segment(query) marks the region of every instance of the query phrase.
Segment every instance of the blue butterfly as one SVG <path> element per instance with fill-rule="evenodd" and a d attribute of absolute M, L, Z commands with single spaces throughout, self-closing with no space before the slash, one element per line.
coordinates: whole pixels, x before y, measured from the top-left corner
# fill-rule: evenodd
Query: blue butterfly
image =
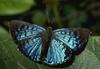
<path fill-rule="evenodd" d="M 33 61 L 36 62 L 41 62 L 51 66 L 54 66 L 62 64 L 67 62 L 72 57 L 72 53 L 79 50 L 79 49 L 83 47 L 85 43 L 87 43 L 88 38 L 89 34 L 89 30 L 88 30 L 84 28 L 83 29 L 79 28 L 73 28 L 75 29 L 67 28 L 63 28 L 51 31 L 51 33 L 49 29 L 49 35 L 47 30 L 37 25 L 28 23 L 26 22 L 14 20 L 10 24 L 10 28 L 12 36 L 14 40 L 18 46 L 19 49 L 22 53 Z"/>

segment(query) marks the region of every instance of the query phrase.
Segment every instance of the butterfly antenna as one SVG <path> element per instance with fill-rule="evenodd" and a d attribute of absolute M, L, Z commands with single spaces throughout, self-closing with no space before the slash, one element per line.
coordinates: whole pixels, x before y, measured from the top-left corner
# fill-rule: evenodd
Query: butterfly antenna
<path fill-rule="evenodd" d="M 50 22 L 49 10 L 48 8 L 46 9 L 47 21 Z"/>
<path fill-rule="evenodd" d="M 47 21 L 48 24 L 48 27 L 52 27 L 54 25 L 54 21 L 53 16 L 54 18 L 53 14 L 53 10 L 52 9 L 47 7 L 46 11 L 47 19 L 48 23 Z"/>

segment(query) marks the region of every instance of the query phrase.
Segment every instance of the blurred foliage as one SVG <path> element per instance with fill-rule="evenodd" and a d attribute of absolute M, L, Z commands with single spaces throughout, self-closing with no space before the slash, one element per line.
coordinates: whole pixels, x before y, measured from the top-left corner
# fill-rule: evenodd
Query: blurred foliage
<path fill-rule="evenodd" d="M 11 37 L 10 33 L 8 31 L 9 27 L 8 29 L 7 21 L 14 20 L 21 20 L 37 24 L 37 25 L 44 26 L 48 26 L 44 24 L 48 24 L 51 22 L 52 25 L 51 26 L 55 29 L 63 27 L 85 27 L 91 30 L 91 32 L 95 35 L 90 36 L 89 41 L 86 47 L 86 48 L 80 55 L 76 56 L 75 60 L 71 66 L 64 68 L 57 68 L 60 69 L 100 69 L 100 32 L 100 1 L 92 0 L 0 0 L 0 69 L 56 69 L 56 68 L 45 66 L 47 65 L 39 64 L 35 63 L 31 61 L 20 53 L 17 49 L 17 48 Z M 52 14 L 51 12 L 52 10 Z"/>
<path fill-rule="evenodd" d="M 35 4 L 33 1 L 34 0 L 0 0 L 0 15 L 11 15 L 21 13 L 29 9 L 30 9 L 31 6 Z"/>
<path fill-rule="evenodd" d="M 65 16 L 67 16 L 69 20 L 68 26 L 71 27 L 81 27 L 82 23 L 85 23 L 86 19 L 87 21 L 87 17 L 86 13 L 83 12 L 75 9 L 75 7 L 69 5 L 65 5 L 64 7 L 64 11 L 63 9 Z"/>
<path fill-rule="evenodd" d="M 37 25 L 44 26 L 47 20 L 47 17 L 45 13 L 38 10 L 37 10 L 33 12 L 32 22 L 36 23 Z"/>

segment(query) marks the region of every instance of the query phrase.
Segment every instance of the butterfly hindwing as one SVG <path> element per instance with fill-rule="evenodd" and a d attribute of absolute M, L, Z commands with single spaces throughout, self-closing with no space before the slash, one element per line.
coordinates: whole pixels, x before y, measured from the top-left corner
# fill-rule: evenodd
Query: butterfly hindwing
<path fill-rule="evenodd" d="M 13 21 L 12 23 L 14 24 L 10 24 L 11 28 L 11 30 L 12 36 L 17 44 L 20 51 L 25 55 L 34 61 L 39 61 L 40 55 L 41 55 L 42 43 L 42 33 L 46 30 L 41 27 L 33 24 L 25 23 L 27 22 L 17 21 Z"/>
<path fill-rule="evenodd" d="M 69 60 L 72 54 L 71 49 L 66 46 L 65 44 L 54 38 L 54 39 L 51 40 L 51 42 L 50 46 L 48 50 L 47 56 L 45 60 L 45 63 L 49 65 L 57 65 L 65 63 L 68 59 Z"/>
<path fill-rule="evenodd" d="M 55 34 L 58 32 L 52 32 L 51 42 L 50 43 L 47 54 L 47 57 L 46 57 L 44 62 L 49 65 L 54 66 L 55 66 L 65 63 L 70 59 L 72 55 L 72 51 L 71 51 L 70 47 L 69 47 L 64 43 L 60 40 L 58 39 L 59 37 Z"/>
<path fill-rule="evenodd" d="M 23 45 L 25 45 L 21 47 L 20 50 L 27 56 L 34 61 L 39 61 L 41 53 L 42 46 L 41 42 L 42 44 L 42 40 L 41 37 L 36 37 L 38 38 L 31 38 L 25 41 Z"/>

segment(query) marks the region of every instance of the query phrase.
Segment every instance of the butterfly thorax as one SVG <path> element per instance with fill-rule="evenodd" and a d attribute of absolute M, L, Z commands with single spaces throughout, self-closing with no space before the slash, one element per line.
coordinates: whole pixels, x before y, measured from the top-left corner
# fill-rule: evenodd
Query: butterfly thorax
<path fill-rule="evenodd" d="M 43 48 L 41 54 L 41 58 L 40 58 L 42 62 L 47 55 L 48 49 L 49 48 L 52 36 L 52 27 L 47 27 L 44 37 L 44 38 L 43 42 L 44 40 L 43 44 Z"/>
<path fill-rule="evenodd" d="M 48 27 L 46 31 L 46 35 L 47 33 L 46 37 L 46 41 L 49 45 L 52 35 L 52 27 Z"/>

